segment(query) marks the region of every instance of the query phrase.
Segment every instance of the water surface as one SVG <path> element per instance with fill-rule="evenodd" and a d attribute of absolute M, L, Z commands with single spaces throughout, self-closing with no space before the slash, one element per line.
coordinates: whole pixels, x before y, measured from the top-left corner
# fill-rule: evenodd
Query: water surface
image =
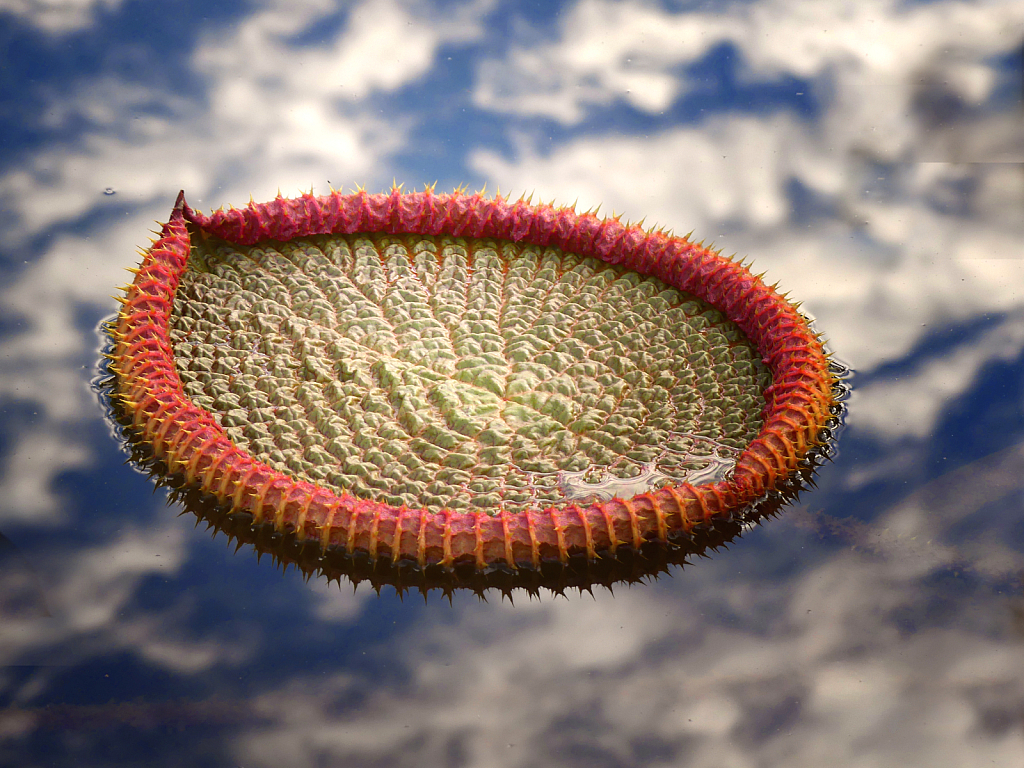
<path fill-rule="evenodd" d="M 0 532 L 0 764 L 20 765 L 370 766 L 1012 766 L 1024 761 L 1024 259 L 1021 8 L 1016 2 L 708 3 L 573 2 L 546 4 L 416 2 L 174 4 L 173 9 L 114 0 L 61 6 L 23 5 L 0 11 L 7 56 L 0 121 Z M 790 509 L 722 549 L 658 580 L 619 589 L 509 600 L 457 594 L 448 602 L 312 580 L 198 527 L 130 464 L 93 387 L 101 341 L 95 329 L 116 309 L 110 296 L 181 188 L 203 209 L 336 186 L 387 189 L 393 180 L 528 193 L 674 229 L 747 257 L 797 299 L 857 376 L 838 456 Z"/>

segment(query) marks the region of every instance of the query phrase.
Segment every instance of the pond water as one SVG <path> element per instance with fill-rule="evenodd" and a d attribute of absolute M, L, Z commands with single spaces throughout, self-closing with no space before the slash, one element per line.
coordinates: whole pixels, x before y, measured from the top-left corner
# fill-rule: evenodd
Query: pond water
<path fill-rule="evenodd" d="M 1016 2 L 679 2 L 288 2 L 147 4 L 85 1 L 61 5 L 3 4 L 0 19 L 6 50 L 0 121 L 0 568 L 0 765 L 389 766 L 1020 766 L 1024 759 L 1024 10 Z M 835 458 L 789 508 L 720 549 L 643 583 L 554 595 L 405 594 L 305 576 L 205 528 L 131 463 L 97 389 L 102 322 L 117 309 L 111 298 L 182 188 L 203 209 L 360 183 L 377 192 L 393 181 L 498 188 L 687 232 L 749 260 L 801 304 L 853 375 L 849 411 Z"/>

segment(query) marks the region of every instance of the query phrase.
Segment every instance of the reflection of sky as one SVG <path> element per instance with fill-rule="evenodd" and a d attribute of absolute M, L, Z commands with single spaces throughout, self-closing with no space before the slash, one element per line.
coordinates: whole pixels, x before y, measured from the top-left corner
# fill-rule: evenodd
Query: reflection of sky
<path fill-rule="evenodd" d="M 546 3 L 362 2 L 167 3 L 0 0 L 0 28 L 6 53 L 0 85 L 0 484 L 0 764 L 87 764 L 346 765 L 1018 765 L 1024 752 L 1024 513 L 1024 237 L 1024 144 L 1021 77 L 1024 11 L 1018 2 L 606 2 Z M 113 311 L 112 293 L 155 220 L 164 220 L 179 188 L 204 209 L 331 185 L 385 189 L 393 180 L 528 193 L 674 228 L 746 255 L 797 297 L 859 377 L 839 458 L 796 510 L 751 532 L 727 551 L 652 585 L 563 599 L 422 604 L 303 580 L 193 527 L 124 462 L 91 390 L 101 319 Z"/>

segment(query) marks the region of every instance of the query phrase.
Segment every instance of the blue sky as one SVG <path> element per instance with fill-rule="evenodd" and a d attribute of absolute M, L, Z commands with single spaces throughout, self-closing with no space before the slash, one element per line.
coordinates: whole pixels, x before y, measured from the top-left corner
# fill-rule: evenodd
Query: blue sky
<path fill-rule="evenodd" d="M 873 753 L 880 764 L 965 766 L 973 756 L 1008 765 L 1024 749 L 1024 731 L 982 728 L 976 712 L 1024 699 L 1024 679 L 1009 641 L 1013 606 L 997 595 L 1023 566 L 1019 530 L 1006 513 L 1021 466 L 1019 396 L 1024 345 L 1024 165 L 1021 3 L 778 0 L 694 3 L 587 0 L 566 3 L 430 2 L 423 0 L 179 3 L 0 0 L 0 413 L 0 527 L 34 566 L 53 617 L 6 623 L 0 635 L 0 686 L 6 701 L 29 707 L 79 696 L 78 703 L 222 695 L 253 708 L 262 724 L 216 732 L 217 754 L 244 765 L 415 755 L 427 764 L 528 765 L 554 760 L 627 765 L 860 765 Z M 441 612 L 262 569 L 178 519 L 123 460 L 92 390 L 100 321 L 114 312 L 111 296 L 180 189 L 202 210 L 332 186 L 385 189 L 393 182 L 528 193 L 686 232 L 744 256 L 794 294 L 859 378 L 838 463 L 802 508 L 666 583 L 593 598 L 479 604 L 468 598 Z M 986 481 L 968 498 L 942 480 L 965 467 Z M 46 754 L 41 733 L 2 721 L 19 743 Z M 321 655 L 274 672 L 277 658 L 302 658 L 306 636 Z M 59 658 L 67 665 L 13 673 L 14 665 Z M 838 533 L 813 515 L 821 511 L 847 525 Z M 969 619 L 945 621 L 942 606 L 953 606 Z M 947 590 L 955 568 L 970 578 Z"/>

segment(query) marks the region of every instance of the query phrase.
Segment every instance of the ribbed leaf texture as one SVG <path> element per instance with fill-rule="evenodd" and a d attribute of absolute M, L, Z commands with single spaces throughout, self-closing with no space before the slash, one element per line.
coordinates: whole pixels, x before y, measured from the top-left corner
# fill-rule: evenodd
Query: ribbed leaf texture
<path fill-rule="evenodd" d="M 271 528 L 315 560 L 350 559 L 400 585 L 432 573 L 446 585 L 510 584 L 553 565 L 615 561 L 653 545 L 688 548 L 712 530 L 725 529 L 806 482 L 835 425 L 841 388 L 818 337 L 795 307 L 741 265 L 681 238 L 566 209 L 466 194 L 405 193 L 308 196 L 203 215 L 190 210 L 181 194 L 168 223 L 145 256 L 111 331 L 115 402 L 136 439 L 168 473 L 243 526 Z"/>

